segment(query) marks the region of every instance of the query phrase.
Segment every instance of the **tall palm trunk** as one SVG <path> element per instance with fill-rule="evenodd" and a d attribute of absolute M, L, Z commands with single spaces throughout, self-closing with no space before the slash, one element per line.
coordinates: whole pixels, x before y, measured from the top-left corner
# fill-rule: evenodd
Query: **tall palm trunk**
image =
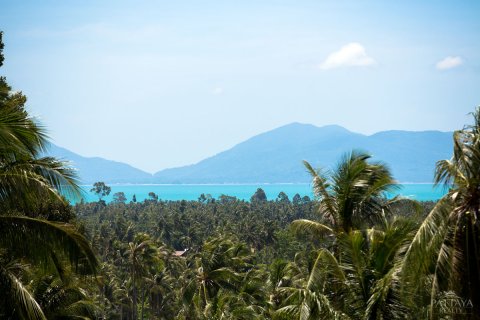
<path fill-rule="evenodd" d="M 459 273 L 459 278 L 455 282 L 456 290 L 462 300 L 460 302 L 465 313 L 472 315 L 467 319 L 480 319 L 480 258 L 479 256 L 480 252 L 478 246 L 480 242 L 479 233 L 479 227 L 472 218 L 471 214 L 467 215 L 464 215 L 459 237 L 456 238 L 458 248 L 464 248 L 461 253 L 465 262 L 458 261 L 458 266 L 456 263 L 453 267 L 463 271 Z M 456 315 L 456 319 L 465 319 L 465 316 L 461 315 Z"/>
<path fill-rule="evenodd" d="M 145 319 L 144 318 L 144 313 L 145 297 L 146 287 L 144 283 L 142 291 L 142 301 L 141 306 L 142 304 L 141 316 L 141 320 Z"/>
<path fill-rule="evenodd" d="M 135 272 L 135 268 L 133 264 L 131 270 L 132 288 L 132 319 L 137 320 L 137 298 L 136 285 Z"/>

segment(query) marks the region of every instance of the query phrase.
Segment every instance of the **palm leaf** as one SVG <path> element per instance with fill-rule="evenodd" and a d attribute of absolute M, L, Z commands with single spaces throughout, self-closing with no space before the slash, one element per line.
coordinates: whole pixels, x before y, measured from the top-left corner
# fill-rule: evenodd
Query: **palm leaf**
<path fill-rule="evenodd" d="M 0 289 L 6 306 L 9 306 L 19 319 L 46 320 L 46 318 L 36 300 L 32 296 L 19 279 L 9 270 L 8 265 L 4 266 L 0 263 Z"/>
<path fill-rule="evenodd" d="M 307 233 L 315 237 L 322 238 L 326 235 L 330 235 L 334 234 L 334 230 L 331 228 L 323 224 L 318 222 L 305 219 L 300 219 L 292 222 L 291 225 L 292 230 L 298 234 Z"/>
<path fill-rule="evenodd" d="M 53 262 L 50 258 L 50 253 L 61 254 L 70 261 L 70 263 L 76 267 L 84 267 L 85 271 L 95 273 L 98 266 L 98 262 L 92 250 L 88 241 L 70 225 L 58 223 L 37 219 L 20 216 L 0 216 L 0 245 L 5 248 L 15 249 L 8 252 L 27 259 L 30 261 L 41 264 L 45 267 L 51 266 Z"/>

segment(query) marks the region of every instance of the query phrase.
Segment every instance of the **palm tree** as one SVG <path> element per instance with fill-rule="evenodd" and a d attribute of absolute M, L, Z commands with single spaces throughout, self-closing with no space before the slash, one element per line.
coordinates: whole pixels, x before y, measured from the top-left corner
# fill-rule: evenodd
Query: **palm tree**
<path fill-rule="evenodd" d="M 369 162 L 370 156 L 361 152 L 354 151 L 342 157 L 334 172 L 317 171 L 307 162 L 303 162 L 313 178 L 314 191 L 319 201 L 319 212 L 322 218 L 321 222 L 306 220 L 296 220 L 291 224 L 295 232 L 306 231 L 320 238 L 326 235 L 333 236 L 334 244 L 332 251 L 321 249 L 307 277 L 298 284 L 283 289 L 288 294 L 283 307 L 276 312 L 276 317 L 307 319 L 325 318 L 338 319 L 359 318 L 376 319 L 380 311 L 384 311 L 394 305 L 385 296 L 392 291 L 395 260 L 400 249 L 406 238 L 413 230 L 400 227 L 396 221 L 389 223 L 385 214 L 393 200 L 386 200 L 385 193 L 395 188 L 395 182 L 388 168 L 385 164 Z M 371 227 L 379 224 L 380 229 Z"/>
<path fill-rule="evenodd" d="M 267 313 L 267 302 L 264 285 L 266 276 L 261 270 L 252 269 L 241 275 L 242 279 L 239 283 L 238 287 L 233 290 L 226 288 L 220 288 L 215 296 L 211 297 L 206 309 L 202 316 L 206 319 L 223 319 L 254 320 L 266 319 Z"/>
<path fill-rule="evenodd" d="M 388 203 L 383 194 L 395 188 L 395 182 L 387 166 L 382 163 L 369 163 L 370 156 L 361 152 L 354 151 L 343 156 L 333 173 L 313 169 L 309 163 L 304 160 L 304 164 L 313 178 L 313 186 L 315 194 L 319 201 L 319 212 L 324 222 L 319 222 L 308 220 L 297 220 L 292 223 L 293 229 L 298 232 L 306 231 L 316 235 L 321 235 L 347 232 L 359 228 L 367 222 L 372 223 L 381 220 Z"/>
<path fill-rule="evenodd" d="M 140 284 L 144 285 L 143 281 L 143 276 L 147 276 L 150 268 L 152 268 L 158 260 L 157 254 L 158 252 L 153 242 L 147 234 L 143 233 L 139 233 L 135 235 L 134 241 L 128 244 L 128 259 L 130 267 L 130 277 L 132 292 L 132 318 L 136 320 L 138 317 L 137 313 L 138 285 Z M 142 295 L 142 306 L 145 299 L 144 295 Z M 143 307 L 142 309 L 142 316 L 143 314 Z"/>
<path fill-rule="evenodd" d="M 180 277 L 182 272 L 185 268 L 183 258 L 175 255 L 174 251 L 163 245 L 158 246 L 158 253 L 160 261 L 154 273 L 152 273 L 143 279 L 146 285 L 144 289 L 148 296 L 148 301 L 151 314 L 159 318 L 173 318 L 177 311 L 176 297 L 177 299 L 175 288 L 178 288 L 178 280 Z"/>
<path fill-rule="evenodd" d="M 167 273 L 163 271 L 144 279 L 148 296 L 148 301 L 152 314 L 159 318 L 163 316 L 163 318 L 173 318 L 175 307 L 175 292 L 173 289 L 177 283 L 177 279 L 173 278 Z M 142 314 L 144 309 L 142 302 Z"/>
<path fill-rule="evenodd" d="M 40 306 L 23 283 L 26 276 L 25 267 L 17 267 L 28 263 L 42 267 L 46 270 L 61 270 L 63 262 L 68 261 L 77 272 L 90 273 L 95 272 L 98 263 L 87 241 L 73 226 L 62 223 L 58 223 L 17 215 L 30 207 L 32 203 L 46 197 L 64 201 L 61 194 L 80 195 L 80 188 L 76 182 L 75 173 L 67 164 L 50 157 L 40 157 L 41 152 L 45 150 L 47 139 L 44 128 L 28 115 L 24 107 L 27 98 L 19 92 L 13 94 L 4 77 L 0 77 L 0 280 L 0 290 L 4 297 L 0 303 L 0 312 L 9 317 L 24 319 L 46 319 Z M 0 32 L 0 48 L 3 46 Z"/>
<path fill-rule="evenodd" d="M 80 195 L 79 188 L 76 182 L 76 175 L 74 170 L 66 164 L 51 157 L 40 157 L 41 153 L 45 151 L 47 144 L 47 136 L 44 127 L 31 117 L 25 109 L 26 97 L 20 92 L 13 92 L 4 77 L 0 77 L 0 203 L 3 210 L 17 207 L 36 197 L 46 195 L 62 200 L 61 195 L 67 193 L 76 196 Z M 0 48 L 3 48 L 2 37 L 2 32 L 0 32 Z M 3 57 L 0 49 L 0 55 L 3 62 Z"/>
<path fill-rule="evenodd" d="M 73 226 L 37 219 L 19 216 L 0 216 L 0 246 L 3 250 L 0 255 L 0 291 L 6 294 L 0 303 L 0 309 L 3 313 L 12 314 L 21 319 L 45 319 L 41 308 L 27 288 L 22 283 L 24 272 L 18 272 L 18 268 L 12 268 L 16 261 L 24 261 L 43 268 L 50 272 L 61 272 L 63 261 L 68 261 L 73 266 L 75 271 L 83 273 L 94 273 L 97 267 L 97 260 L 88 242 Z"/>
<path fill-rule="evenodd" d="M 82 286 L 82 282 L 77 278 L 67 273 L 61 277 L 52 275 L 42 275 L 31 284 L 32 290 L 36 300 L 41 307 L 45 315 L 49 319 L 96 319 L 97 307 L 93 301 L 88 297 L 86 291 Z M 87 285 L 95 286 L 95 283 L 90 283 Z"/>
<path fill-rule="evenodd" d="M 220 291 L 222 295 L 226 292 L 238 292 L 243 278 L 243 272 L 246 272 L 251 266 L 249 262 L 251 259 L 250 251 L 243 243 L 239 243 L 227 238 L 219 237 L 206 242 L 203 246 L 201 251 L 193 257 L 192 266 L 196 270 L 187 276 L 187 283 L 183 291 L 183 300 L 184 304 L 182 313 L 186 315 L 194 314 L 193 318 L 209 318 L 215 310 L 218 305 Z"/>
<path fill-rule="evenodd" d="M 337 239 L 339 256 L 335 257 L 328 249 L 320 249 L 314 264 L 307 278 L 298 285 L 282 288 L 285 292 L 289 294 L 284 303 L 285 305 L 276 312 L 277 318 L 300 319 L 405 319 L 407 310 L 396 290 L 400 283 L 400 262 L 403 257 L 403 248 L 411 239 L 416 229 L 416 221 L 409 219 L 395 218 L 391 221 L 385 220 L 382 227 L 363 230 L 356 230 L 338 235 Z"/>
<path fill-rule="evenodd" d="M 103 286 L 102 295 L 97 298 L 102 306 L 101 319 L 131 319 L 132 311 L 132 303 L 125 280 L 123 278 L 124 273 L 114 267 L 115 263 L 102 263 L 102 274 L 105 276 L 102 282 Z"/>
<path fill-rule="evenodd" d="M 326 272 L 322 267 L 327 261 L 322 254 L 330 253 L 326 250 L 318 253 L 312 264 L 311 259 L 311 254 L 297 253 L 295 261 L 290 263 L 289 270 L 289 274 L 282 281 L 283 283 L 277 289 L 277 304 L 272 313 L 272 318 L 276 320 L 285 319 L 303 319 L 307 320 L 322 319 L 348 319 L 348 317 L 335 309 L 330 303 L 326 295 L 321 290 L 321 278 Z"/>
<path fill-rule="evenodd" d="M 0 93 L 7 92 L 7 94 L 0 94 L 0 209 L 5 210 L 29 208 L 29 204 L 36 199 L 54 198 L 60 201 L 64 201 L 61 195 L 80 196 L 80 189 L 77 184 L 75 171 L 66 164 L 51 157 L 41 157 L 40 154 L 44 151 L 47 144 L 47 137 L 45 133 L 45 129 L 29 116 L 24 107 L 26 99 L 21 93 L 8 93 L 12 90 L 6 83 L 4 78 L 0 78 Z"/>
<path fill-rule="evenodd" d="M 282 260 L 274 260 L 269 267 L 268 274 L 268 279 L 266 283 L 266 287 L 268 291 L 269 295 L 269 300 L 270 308 L 274 311 L 279 308 L 280 303 L 284 300 L 285 296 L 282 291 L 282 287 L 293 287 L 294 275 L 292 263 Z"/>
<path fill-rule="evenodd" d="M 454 146 L 452 159 L 437 161 L 435 177 L 435 184 L 444 183 L 449 190 L 447 194 L 441 199 L 423 222 L 408 249 L 403 266 L 403 274 L 405 283 L 404 290 L 413 290 L 409 292 L 418 304 L 418 296 L 428 295 L 429 316 L 433 319 L 439 316 L 439 300 L 447 293 L 452 292 L 461 306 L 461 310 L 457 310 L 455 317 L 474 319 L 480 318 L 480 168 L 480 106 L 473 114 L 474 124 L 454 132 L 453 137 Z M 428 286 L 428 290 L 422 294 L 420 286 Z M 468 314 L 459 316 L 458 311 Z"/>

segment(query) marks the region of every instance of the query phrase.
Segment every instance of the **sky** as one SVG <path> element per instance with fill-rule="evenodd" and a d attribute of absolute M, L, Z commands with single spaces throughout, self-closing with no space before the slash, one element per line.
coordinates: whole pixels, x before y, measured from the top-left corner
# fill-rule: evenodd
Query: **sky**
<path fill-rule="evenodd" d="M 304 0 L 224 1 L 130 1 L 106 0 L 37 1 L 0 0 L 0 28 L 4 33 L 5 63 L 0 72 L 17 91 L 22 91 L 28 98 L 28 110 L 46 126 L 53 143 L 85 156 L 98 156 L 127 163 L 152 173 L 165 168 L 191 164 L 225 150 L 255 135 L 293 122 L 310 123 L 318 126 L 337 124 L 355 132 L 370 134 L 385 130 L 432 130 L 451 131 L 461 128 L 471 120 L 467 114 L 480 104 L 480 1 L 308 1 Z"/>

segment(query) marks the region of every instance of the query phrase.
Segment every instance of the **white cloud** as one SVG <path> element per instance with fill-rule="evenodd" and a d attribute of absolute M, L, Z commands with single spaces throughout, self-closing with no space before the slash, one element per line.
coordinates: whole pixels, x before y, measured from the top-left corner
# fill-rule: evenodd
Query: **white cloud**
<path fill-rule="evenodd" d="M 216 87 L 212 90 L 212 94 L 217 95 L 221 95 L 224 91 L 224 89 L 220 87 Z"/>
<path fill-rule="evenodd" d="M 457 67 L 463 64 L 463 61 L 461 57 L 457 56 L 449 56 L 440 61 L 436 64 L 436 68 L 439 70 L 445 70 Z"/>
<path fill-rule="evenodd" d="M 338 50 L 332 53 L 328 56 L 324 62 L 319 65 L 319 68 L 324 70 L 342 67 L 349 67 L 370 66 L 376 64 L 376 61 L 372 57 L 368 56 L 365 49 L 361 44 L 357 43 L 349 43 Z"/>

